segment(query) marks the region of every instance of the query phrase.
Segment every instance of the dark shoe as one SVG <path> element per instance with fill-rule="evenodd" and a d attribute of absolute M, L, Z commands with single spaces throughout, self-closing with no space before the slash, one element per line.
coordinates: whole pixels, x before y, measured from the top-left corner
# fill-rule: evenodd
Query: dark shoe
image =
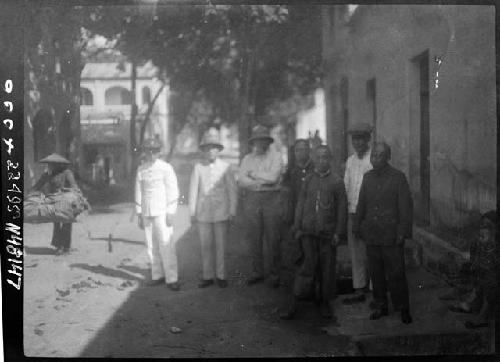
<path fill-rule="evenodd" d="M 332 317 L 332 313 L 329 305 L 325 303 L 323 303 L 320 308 L 321 308 L 321 314 L 322 318 L 329 319 L 333 318 Z"/>
<path fill-rule="evenodd" d="M 180 290 L 180 286 L 178 282 L 174 282 L 172 283 L 167 283 L 167 287 L 171 290 L 174 291 L 178 291 Z"/>
<path fill-rule="evenodd" d="M 269 278 L 269 285 L 273 288 L 278 288 L 280 285 L 280 281 L 279 277 L 273 277 Z"/>
<path fill-rule="evenodd" d="M 217 283 L 220 288 L 226 288 L 228 286 L 228 282 L 227 281 L 223 279 L 218 279 L 217 277 Z"/>
<path fill-rule="evenodd" d="M 289 306 L 286 311 L 281 314 L 280 315 L 280 319 L 285 320 L 290 320 L 294 318 L 297 310 L 296 311 L 296 307 L 292 306 Z"/>
<path fill-rule="evenodd" d="M 452 292 L 441 295 L 438 298 L 443 301 L 447 301 L 456 300 L 458 299 L 458 296 L 456 291 L 452 291 Z"/>
<path fill-rule="evenodd" d="M 457 305 L 448 307 L 449 310 L 456 313 L 461 313 L 470 314 L 474 312 L 472 310 L 468 310 L 461 307 L 462 306 L 455 306 Z"/>
<path fill-rule="evenodd" d="M 250 277 L 246 282 L 246 283 L 248 286 L 253 285 L 257 283 L 259 283 L 263 281 L 265 279 L 261 276 L 253 276 L 255 277 Z"/>
<path fill-rule="evenodd" d="M 199 288 L 205 288 L 214 284 L 214 281 L 210 279 L 209 280 L 203 279 L 203 281 L 202 279 L 198 285 Z"/>
<path fill-rule="evenodd" d="M 388 316 L 388 312 L 387 308 L 376 308 L 370 315 L 370 320 L 375 320 L 379 319 L 384 316 Z"/>
<path fill-rule="evenodd" d="M 464 326 L 466 327 L 464 328 L 471 329 L 484 328 L 488 326 L 488 322 L 482 322 L 478 323 L 471 321 L 465 321 Z"/>
<path fill-rule="evenodd" d="M 362 303 L 366 301 L 366 297 L 365 294 L 360 294 L 358 295 L 353 297 L 345 298 L 342 303 L 345 305 L 349 305 L 358 303 Z"/>
<path fill-rule="evenodd" d="M 151 280 L 146 283 L 147 286 L 157 286 L 161 285 L 165 283 L 165 278 L 159 278 L 161 279 Z"/>
<path fill-rule="evenodd" d="M 401 319 L 402 323 L 407 324 L 413 323 L 412 322 L 412 318 L 409 312 L 409 310 L 402 310 L 401 313 Z"/>

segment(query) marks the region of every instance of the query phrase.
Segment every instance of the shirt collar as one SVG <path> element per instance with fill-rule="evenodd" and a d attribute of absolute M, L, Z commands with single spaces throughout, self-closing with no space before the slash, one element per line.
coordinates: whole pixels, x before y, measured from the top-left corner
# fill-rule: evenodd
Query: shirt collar
<path fill-rule="evenodd" d="M 312 162 L 311 158 L 309 158 L 304 165 L 300 165 L 296 164 L 296 167 L 302 170 L 302 169 L 306 169 L 310 167 L 312 163 Z"/>
<path fill-rule="evenodd" d="M 388 170 L 389 172 L 390 166 L 388 162 L 386 165 L 379 170 L 375 170 L 375 173 L 378 175 L 383 175 L 387 174 Z"/>
<path fill-rule="evenodd" d="M 369 147 L 366 152 L 365 152 L 361 158 L 360 159 L 357 153 L 355 153 L 355 155 L 356 159 L 361 160 L 365 160 L 367 157 L 369 160 L 371 153 L 371 148 Z"/>

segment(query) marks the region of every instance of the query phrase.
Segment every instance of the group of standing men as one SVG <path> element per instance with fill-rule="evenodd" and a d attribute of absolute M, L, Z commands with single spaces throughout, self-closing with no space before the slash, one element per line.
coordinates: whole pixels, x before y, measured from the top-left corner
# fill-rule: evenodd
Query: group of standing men
<path fill-rule="evenodd" d="M 200 289 L 216 283 L 222 288 L 228 286 L 223 258 L 229 225 L 236 215 L 238 186 L 241 192 L 242 221 L 246 229 L 246 238 L 250 248 L 252 271 L 246 283 L 251 285 L 268 280 L 272 287 L 280 286 L 280 241 L 294 243 L 299 251 L 291 302 L 280 318 L 289 319 L 295 316 L 300 299 L 309 296 L 318 290 L 321 312 L 324 318 L 336 318 L 333 301 L 336 296 L 336 247 L 347 239 L 351 254 L 354 295 L 344 300 L 344 304 L 364 303 L 369 289 L 373 289 L 372 312 L 369 319 L 377 319 L 388 314 L 387 292 L 390 292 L 393 308 L 400 311 L 402 323 L 411 323 L 404 259 L 404 240 L 411 237 L 412 219 L 412 198 L 405 175 L 390 165 L 391 149 L 386 143 L 376 143 L 370 148 L 372 127 L 367 124 L 358 124 L 349 129 L 355 153 L 348 158 L 343 178 L 332 169 L 332 153 L 327 145 L 316 146 L 312 156 L 308 140 L 296 140 L 294 147 L 295 162 L 291 163 L 285 173 L 281 154 L 269 146 L 274 142 L 266 127 L 255 126 L 249 139 L 250 152 L 242 159 L 236 181 L 228 164 L 217 157 L 223 147 L 214 135 L 206 134 L 199 146 L 205 158 L 194 167 L 190 183 L 189 206 L 192 219 L 197 225 L 201 244 L 202 266 L 202 279 L 199 284 Z M 149 139 L 144 146 L 147 161 L 138 169 L 136 185 L 136 205 L 140 226 L 144 228 L 152 267 L 152 286 L 165 283 L 171 290 L 179 290 L 175 246 L 172 240 L 172 222 L 179 194 L 175 174 L 171 166 L 157 157 L 161 146 Z M 283 222 L 290 230 L 290 238 L 283 238 Z"/>

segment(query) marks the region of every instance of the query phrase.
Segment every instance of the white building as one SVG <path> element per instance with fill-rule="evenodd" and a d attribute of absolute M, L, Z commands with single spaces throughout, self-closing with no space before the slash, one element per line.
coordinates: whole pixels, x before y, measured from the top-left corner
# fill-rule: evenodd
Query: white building
<path fill-rule="evenodd" d="M 131 63 L 124 63 L 122 67 L 118 62 L 108 62 L 106 63 L 87 63 L 82 71 L 81 80 L 81 132 L 83 152 L 83 176 L 88 180 L 108 182 L 112 183 L 127 178 L 130 173 L 132 152 L 130 142 L 131 94 Z M 137 68 L 136 89 L 136 102 L 138 109 L 138 114 L 136 118 L 136 139 L 139 143 L 141 125 L 150 103 L 158 92 L 160 91 L 153 108 L 148 126 L 145 133 L 145 138 L 152 137 L 160 139 L 166 152 L 169 146 L 168 107 L 169 89 L 167 84 L 161 91 L 162 83 L 157 77 L 158 70 L 151 62 Z"/>
<path fill-rule="evenodd" d="M 313 136 L 317 133 L 324 143 L 326 143 L 326 120 L 325 99 L 323 89 L 317 89 L 314 94 L 314 105 L 312 108 L 302 111 L 297 114 L 296 130 L 296 138 L 307 139 L 311 136 Z"/>

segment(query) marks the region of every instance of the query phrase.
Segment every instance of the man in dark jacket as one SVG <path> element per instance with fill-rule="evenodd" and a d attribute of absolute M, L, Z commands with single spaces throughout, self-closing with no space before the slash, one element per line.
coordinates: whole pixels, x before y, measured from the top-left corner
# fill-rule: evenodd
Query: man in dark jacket
<path fill-rule="evenodd" d="M 353 234 L 366 242 L 370 275 L 373 285 L 373 292 L 375 308 L 374 312 L 370 315 L 370 319 L 377 319 L 388 314 L 387 289 L 389 290 L 394 309 L 401 311 L 401 321 L 406 324 L 412 322 L 409 310 L 409 299 L 407 282 L 405 272 L 404 247 L 404 240 L 412 236 L 412 198 L 405 175 L 400 171 L 388 164 L 391 154 L 390 147 L 385 143 L 377 143 L 373 149 L 370 160 L 374 168 L 364 175 L 360 191 L 355 220 L 353 227 Z"/>
<path fill-rule="evenodd" d="M 293 300 L 287 311 L 281 315 L 281 319 L 291 319 L 295 314 L 299 298 L 304 297 L 311 294 L 315 282 L 319 279 L 321 292 L 321 313 L 324 318 L 335 318 L 333 302 L 336 292 L 336 248 L 340 240 L 345 238 L 347 222 L 347 202 L 343 180 L 331 171 L 330 165 L 331 161 L 331 151 L 327 146 L 321 145 L 316 148 L 315 170 L 306 178 L 298 199 L 295 215 L 294 229 L 296 239 L 300 241 L 304 256 L 303 260 L 296 273 L 293 289 Z"/>

